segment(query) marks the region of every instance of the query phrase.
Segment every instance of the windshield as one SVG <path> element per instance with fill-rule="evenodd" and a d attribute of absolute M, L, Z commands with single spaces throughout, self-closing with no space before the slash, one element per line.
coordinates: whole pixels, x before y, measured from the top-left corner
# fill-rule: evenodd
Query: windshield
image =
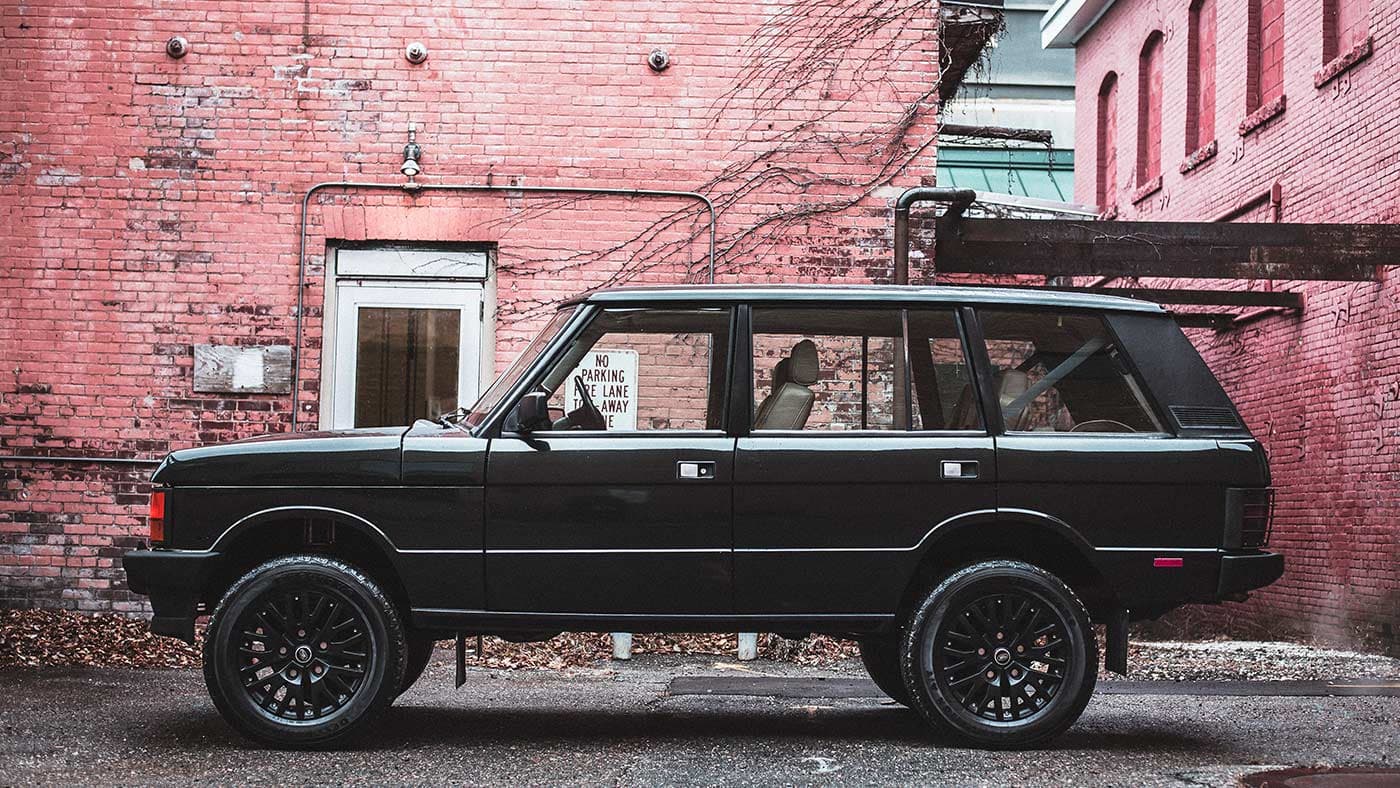
<path fill-rule="evenodd" d="M 573 316 L 578 308 L 570 308 L 560 310 L 482 395 L 473 406 L 465 421 L 468 426 L 474 427 L 483 421 L 488 413 L 495 407 Z"/>

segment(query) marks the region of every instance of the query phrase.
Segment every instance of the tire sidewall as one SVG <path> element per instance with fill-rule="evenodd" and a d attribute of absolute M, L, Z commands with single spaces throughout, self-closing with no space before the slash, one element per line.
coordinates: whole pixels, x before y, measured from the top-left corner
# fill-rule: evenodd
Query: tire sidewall
<path fill-rule="evenodd" d="M 1098 654 L 1092 626 L 1082 603 L 1070 588 L 1053 575 L 1030 564 L 1016 561 L 991 561 L 971 565 L 951 573 L 928 593 L 912 612 L 901 643 L 900 659 L 904 682 L 916 709 L 932 724 L 952 730 L 979 745 L 991 747 L 1025 747 L 1061 733 L 1076 721 L 1091 697 L 1097 676 Z M 942 694 L 936 679 L 925 671 L 925 651 L 945 617 L 972 599 L 997 590 L 1027 591 L 1055 606 L 1066 621 L 1070 653 L 1078 656 L 1067 670 L 1061 686 L 1048 707 L 1023 724 L 1007 726 L 976 717 Z"/>
<path fill-rule="evenodd" d="M 324 746 L 347 738 L 392 700 L 404 675 L 403 631 L 397 613 L 378 586 L 371 579 L 350 565 L 320 556 L 291 556 L 260 565 L 235 583 L 224 596 L 211 619 L 204 646 L 204 674 L 213 700 L 227 720 L 248 737 L 276 747 L 302 748 Z M 275 721 L 263 713 L 248 694 L 239 677 L 235 659 L 238 646 L 236 628 L 245 611 L 266 592 L 292 588 L 329 590 L 350 601 L 364 621 L 373 651 L 368 672 L 348 703 L 321 721 L 307 723 Z"/>

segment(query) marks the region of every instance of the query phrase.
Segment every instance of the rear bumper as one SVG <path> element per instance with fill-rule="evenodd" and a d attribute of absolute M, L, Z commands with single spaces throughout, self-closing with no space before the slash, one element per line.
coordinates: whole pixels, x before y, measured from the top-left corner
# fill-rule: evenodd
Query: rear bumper
<path fill-rule="evenodd" d="M 1284 558 L 1281 554 L 1262 552 L 1243 554 L 1225 554 L 1221 556 L 1217 598 L 1223 599 L 1269 585 L 1281 577 L 1284 570 Z"/>
<path fill-rule="evenodd" d="M 149 597 L 154 614 L 150 626 L 151 631 L 157 634 L 176 637 L 191 643 L 194 639 L 194 623 L 203 591 L 217 564 L 220 554 L 211 552 L 186 552 L 163 550 L 128 551 L 123 557 L 123 567 L 127 574 L 128 586 L 132 591 Z"/>

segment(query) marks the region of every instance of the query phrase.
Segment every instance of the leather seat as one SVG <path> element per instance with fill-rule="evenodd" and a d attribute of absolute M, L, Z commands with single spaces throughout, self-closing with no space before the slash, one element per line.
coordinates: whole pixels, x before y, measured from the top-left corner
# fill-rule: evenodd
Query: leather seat
<path fill-rule="evenodd" d="M 799 430 L 803 428 L 811 412 L 815 397 L 810 387 L 818 380 L 819 369 L 816 345 L 810 340 L 802 340 L 794 346 L 788 357 L 775 365 L 773 388 L 757 409 L 754 425 L 754 429 L 781 430 Z"/>
<path fill-rule="evenodd" d="M 1000 371 L 995 375 L 994 380 L 998 393 L 998 405 L 1005 417 L 1005 409 L 1029 389 L 1029 376 L 1024 372 L 1013 368 Z M 977 429 L 981 427 L 972 384 L 968 383 L 962 390 L 955 408 L 953 426 L 957 429 Z M 1005 426 L 1006 430 L 1023 430 L 1030 420 L 1030 408 L 1026 407 L 1012 419 L 1008 420 Z"/>

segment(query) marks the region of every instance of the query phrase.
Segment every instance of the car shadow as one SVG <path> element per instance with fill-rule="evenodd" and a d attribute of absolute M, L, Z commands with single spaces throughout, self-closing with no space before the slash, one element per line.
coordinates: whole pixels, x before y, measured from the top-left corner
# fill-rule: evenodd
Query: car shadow
<path fill-rule="evenodd" d="M 555 707 L 486 708 L 408 705 L 391 707 L 374 725 L 371 732 L 346 748 L 372 752 L 411 750 L 423 747 L 464 748 L 527 744 L 535 747 L 610 746 L 642 742 L 662 746 L 717 738 L 754 741 L 843 741 L 911 747 L 966 749 L 966 744 L 949 734 L 930 732 L 913 712 L 900 707 L 815 707 L 805 715 L 777 714 L 765 708 L 673 709 L 654 707 L 574 710 Z M 1206 731 L 1182 733 L 1122 720 L 1109 731 L 1074 728 L 1037 750 L 1044 751 L 1099 751 L 1111 754 L 1211 750 L 1212 736 Z M 146 746 L 161 749 L 225 749 L 246 751 L 264 749 L 236 734 L 212 708 L 169 717 L 142 727 L 138 735 Z"/>

